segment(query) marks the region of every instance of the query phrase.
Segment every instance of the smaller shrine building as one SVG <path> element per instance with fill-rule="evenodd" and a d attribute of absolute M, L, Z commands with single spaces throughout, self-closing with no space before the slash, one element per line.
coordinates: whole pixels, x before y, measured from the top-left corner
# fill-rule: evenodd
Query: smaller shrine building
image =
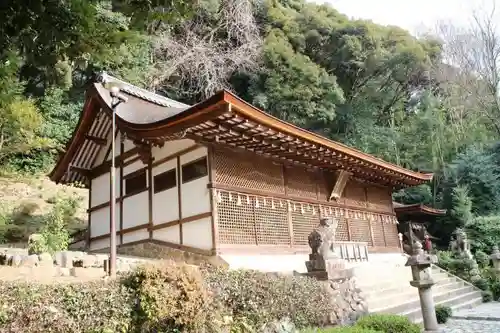
<path fill-rule="evenodd" d="M 110 245 L 110 170 L 112 157 L 116 163 L 116 226 L 119 249 L 148 243 L 209 256 L 218 256 L 232 266 L 268 270 L 304 271 L 309 249 L 307 236 L 319 223 L 320 217 L 333 217 L 339 220 L 336 235 L 339 255 L 350 262 L 360 261 L 384 254 L 401 254 L 392 195 L 393 190 L 425 183 L 432 179 L 432 175 L 412 171 L 387 162 L 282 121 L 253 106 L 227 91 L 222 91 L 192 107 L 134 86 L 104 73 L 98 76 L 87 90 L 85 104 L 78 124 L 69 143 L 50 176 L 53 181 L 63 183 L 81 182 L 90 189 L 88 248 L 93 251 L 105 251 Z M 116 107 L 116 132 L 111 129 L 112 106 L 109 88 L 117 85 L 127 100 Z M 111 157 L 111 140 L 116 142 L 116 155 Z"/>

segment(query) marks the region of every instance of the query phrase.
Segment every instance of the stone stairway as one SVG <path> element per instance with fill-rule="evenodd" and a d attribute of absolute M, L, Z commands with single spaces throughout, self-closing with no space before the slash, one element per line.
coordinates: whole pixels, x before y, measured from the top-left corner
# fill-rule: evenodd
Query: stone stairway
<path fill-rule="evenodd" d="M 357 284 L 364 294 L 367 302 L 370 313 L 390 313 L 404 315 L 408 317 L 414 322 L 422 322 L 420 304 L 417 289 L 410 286 L 411 274 L 410 268 L 400 264 L 395 265 L 384 264 L 377 268 L 366 265 L 363 267 L 356 267 Z M 462 309 L 473 307 L 482 303 L 482 298 L 481 291 L 470 284 L 434 265 L 432 269 L 433 278 L 437 282 L 433 287 L 433 293 L 435 304 L 449 306 L 455 311 Z"/>

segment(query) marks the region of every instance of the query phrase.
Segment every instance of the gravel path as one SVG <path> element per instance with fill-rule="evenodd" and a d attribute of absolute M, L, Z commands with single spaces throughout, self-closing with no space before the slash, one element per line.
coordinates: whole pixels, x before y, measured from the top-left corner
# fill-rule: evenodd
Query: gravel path
<path fill-rule="evenodd" d="M 496 302 L 486 303 L 472 309 L 466 309 L 458 311 L 453 314 L 453 318 L 449 320 L 447 324 L 443 326 L 441 333 L 500 333 L 500 303 Z"/>

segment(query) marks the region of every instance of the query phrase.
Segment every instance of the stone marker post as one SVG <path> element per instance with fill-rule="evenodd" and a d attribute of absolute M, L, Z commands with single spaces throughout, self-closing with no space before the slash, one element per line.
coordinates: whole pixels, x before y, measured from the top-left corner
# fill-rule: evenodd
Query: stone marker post
<path fill-rule="evenodd" d="M 435 283 L 432 278 L 431 273 L 431 265 L 437 262 L 437 257 L 434 255 L 428 254 L 423 251 L 422 244 L 417 241 L 412 246 L 413 253 L 406 263 L 406 266 L 410 266 L 412 271 L 412 281 L 409 282 L 411 286 L 418 288 L 424 327 L 424 332 L 438 332 L 439 328 L 437 321 L 434 302 L 432 294 L 432 287 Z"/>
<path fill-rule="evenodd" d="M 491 261 L 492 259 L 493 266 L 496 276 L 500 278 L 500 252 L 498 246 L 495 245 L 493 248 L 493 251 L 491 255 L 490 256 Z"/>

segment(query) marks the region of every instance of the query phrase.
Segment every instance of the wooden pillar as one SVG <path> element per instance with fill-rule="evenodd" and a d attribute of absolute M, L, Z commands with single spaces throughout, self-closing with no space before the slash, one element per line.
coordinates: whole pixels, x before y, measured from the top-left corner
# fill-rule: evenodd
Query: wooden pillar
<path fill-rule="evenodd" d="M 182 201 L 181 192 L 182 194 L 181 184 L 182 180 L 181 175 L 181 167 L 180 156 L 176 156 L 177 164 L 177 179 L 178 199 L 179 220 L 179 242 L 182 246 L 183 242 L 183 238 L 182 221 Z"/>
<path fill-rule="evenodd" d="M 386 248 L 388 246 L 387 243 L 387 237 L 385 223 L 380 223 L 382 224 L 382 228 L 384 240 L 384 244 Z"/>
<path fill-rule="evenodd" d="M 292 212 L 290 208 L 290 202 L 287 200 L 285 205 L 286 210 L 286 214 L 288 225 L 289 231 L 290 247 L 294 247 L 294 236 L 293 223 L 293 219 Z M 282 175 L 282 184 L 284 191 L 285 197 L 287 198 L 288 196 L 288 182 L 285 165 L 282 164 L 282 169 L 281 167 Z"/>
<path fill-rule="evenodd" d="M 374 238 L 373 227 L 372 219 L 368 219 L 370 235 L 371 243 L 372 246 L 375 246 Z"/>
<path fill-rule="evenodd" d="M 218 218 L 218 204 L 216 198 L 216 189 L 212 188 L 210 190 L 210 197 L 211 217 L 212 239 L 212 248 L 214 255 L 217 253 L 219 246 Z M 215 184 L 216 180 L 215 155 L 214 151 L 213 146 L 208 146 L 208 156 L 209 184 Z"/>
<path fill-rule="evenodd" d="M 125 141 L 124 134 L 120 135 L 120 143 L 119 174 L 119 199 L 120 205 L 119 209 L 120 215 L 119 219 L 120 231 L 120 245 L 123 244 L 123 231 L 122 233 L 123 227 L 123 185 L 124 163 L 123 155 L 124 151 L 124 139 Z"/>
<path fill-rule="evenodd" d="M 92 209 L 91 211 L 92 205 L 92 176 L 90 176 L 88 180 L 89 182 L 89 190 L 88 209 L 88 227 L 86 244 L 87 250 L 90 250 L 91 234 L 91 221 Z"/>
<path fill-rule="evenodd" d="M 252 206 L 252 213 L 255 239 L 255 244 L 259 246 L 258 237 L 257 221 L 256 216 L 256 203 L 258 199 L 257 196 L 254 196 L 254 202 L 251 202 Z"/>
<path fill-rule="evenodd" d="M 344 213 L 344 217 L 346 221 L 347 231 L 348 237 L 348 241 L 352 241 L 352 237 L 351 226 L 349 218 L 345 216 L 345 215 Z"/>
<path fill-rule="evenodd" d="M 153 239 L 153 181 L 152 166 L 153 158 L 151 153 L 149 160 L 148 161 L 147 169 L 148 185 L 148 221 L 149 239 Z"/>

